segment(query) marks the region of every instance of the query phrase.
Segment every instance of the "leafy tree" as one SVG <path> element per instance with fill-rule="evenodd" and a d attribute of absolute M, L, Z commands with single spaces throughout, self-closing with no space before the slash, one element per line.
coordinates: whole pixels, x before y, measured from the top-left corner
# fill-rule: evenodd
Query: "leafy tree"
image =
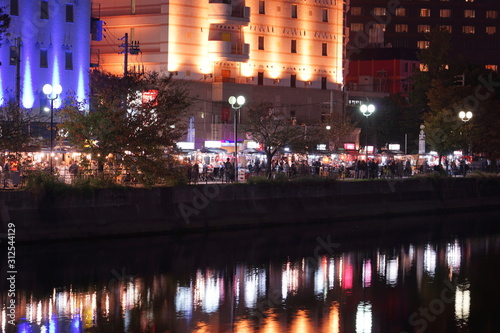
<path fill-rule="evenodd" d="M 421 115 L 429 110 L 429 99 L 428 92 L 434 82 L 440 82 L 441 86 L 446 87 L 454 84 L 455 76 L 462 73 L 456 63 L 450 55 L 451 49 L 451 36 L 448 31 L 441 29 L 432 29 L 431 32 L 425 35 L 426 38 L 429 42 L 429 47 L 420 51 L 418 55 L 424 70 L 419 69 L 413 74 L 411 79 L 414 88 L 410 95 L 410 101 L 415 108 L 419 111 Z"/>
<path fill-rule="evenodd" d="M 441 158 L 451 153 L 460 146 L 463 139 L 462 132 L 462 122 L 455 113 L 448 109 L 444 109 L 437 112 L 427 113 L 424 117 L 424 121 L 426 137 L 426 142 L 431 148 L 433 150 L 437 152 L 439 156 L 439 165 L 441 165 Z"/>
<path fill-rule="evenodd" d="M 41 121 L 40 117 L 31 115 L 30 113 L 22 113 L 15 102 L 11 101 L 0 109 L 0 151 L 19 152 L 33 151 L 38 149 L 41 143 L 30 133 L 31 125 Z"/>
<path fill-rule="evenodd" d="M 99 163 L 98 170 L 105 161 L 107 156 L 111 154 L 117 157 L 125 167 L 142 171 L 143 177 L 141 181 L 146 184 L 151 184 L 171 175 L 170 161 L 165 156 L 166 149 L 172 148 L 185 132 L 187 125 L 183 122 L 192 103 L 185 85 L 176 81 L 172 80 L 171 76 L 166 76 L 153 72 L 138 76 L 119 77 L 100 71 L 92 71 L 91 76 L 91 95 L 90 112 L 81 111 L 82 104 L 74 102 L 62 111 L 63 122 L 60 127 L 66 132 L 71 143 L 86 153 L 90 153 Z"/>
<path fill-rule="evenodd" d="M 9 15 L 4 12 L 4 8 L 2 7 L 0 7 L 0 42 L 3 38 L 4 33 L 7 31 L 8 27 L 9 29 L 11 19 Z"/>
<path fill-rule="evenodd" d="M 322 137 L 331 144 L 331 149 L 339 148 L 344 143 L 346 138 L 350 136 L 356 127 L 357 122 L 353 122 L 353 121 L 349 116 L 339 115 L 334 115 L 325 122 L 331 127 L 328 131 L 324 125 L 322 128 Z"/>
<path fill-rule="evenodd" d="M 262 144 L 267 158 L 266 173 L 269 178 L 272 173 L 271 166 L 271 162 L 276 154 L 286 146 L 294 147 L 295 150 L 306 146 L 305 139 L 309 134 L 304 132 L 304 126 L 293 125 L 288 117 L 278 108 L 274 108 L 272 104 L 267 102 L 261 102 L 251 106 L 247 112 L 246 124 L 244 125 L 245 131 L 250 132 L 255 140 Z M 310 135 L 315 135 L 313 131 Z"/>

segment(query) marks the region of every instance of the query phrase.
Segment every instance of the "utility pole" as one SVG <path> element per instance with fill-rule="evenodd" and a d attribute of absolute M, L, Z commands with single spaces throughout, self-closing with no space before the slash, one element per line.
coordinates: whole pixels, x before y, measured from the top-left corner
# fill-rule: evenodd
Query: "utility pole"
<path fill-rule="evenodd" d="M 129 54 L 128 45 L 129 47 L 128 38 L 128 33 L 125 33 L 125 36 L 121 39 L 124 39 L 124 43 L 120 46 L 124 48 L 123 54 L 124 52 L 124 77 L 127 77 L 128 75 L 128 52 Z"/>
<path fill-rule="evenodd" d="M 129 54 L 134 55 L 141 53 L 139 41 L 133 41 L 129 44 L 129 38 L 128 33 L 125 33 L 124 37 L 123 37 L 119 40 L 124 40 L 124 44 L 120 45 L 124 50 L 120 53 L 124 53 L 124 77 L 128 76 L 129 72 L 128 67 L 128 56 Z"/>

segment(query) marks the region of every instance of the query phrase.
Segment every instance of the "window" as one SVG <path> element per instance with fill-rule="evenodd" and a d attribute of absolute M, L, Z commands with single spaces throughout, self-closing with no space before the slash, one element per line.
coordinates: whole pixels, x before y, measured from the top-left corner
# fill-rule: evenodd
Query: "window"
<path fill-rule="evenodd" d="M 290 87 L 291 87 L 295 88 L 296 86 L 296 76 L 294 73 L 292 76 L 291 74 L 290 81 Z"/>
<path fill-rule="evenodd" d="M 322 56 L 326 56 L 328 55 L 327 48 L 327 43 L 322 43 Z"/>
<path fill-rule="evenodd" d="M 464 17 L 467 18 L 474 18 L 475 16 L 475 10 L 464 10 Z"/>
<path fill-rule="evenodd" d="M 65 69 L 68 70 L 73 70 L 73 52 L 69 51 L 66 51 L 65 54 Z"/>
<path fill-rule="evenodd" d="M 386 27 L 388 27 L 384 24 L 373 24 L 371 28 L 371 29 L 380 30 L 385 32 L 386 31 Z"/>
<path fill-rule="evenodd" d="M 322 90 L 326 90 L 327 88 L 327 77 L 322 77 L 321 80 L 321 88 Z"/>
<path fill-rule="evenodd" d="M 441 9 L 440 12 L 440 17 L 448 18 L 451 17 L 451 10 L 449 9 Z"/>
<path fill-rule="evenodd" d="M 447 33 L 452 33 L 452 26 L 448 25 L 442 25 L 441 24 L 440 29 L 449 32 Z"/>
<path fill-rule="evenodd" d="M 430 25 L 418 25 L 417 27 L 417 31 L 420 33 L 426 33 L 430 32 Z"/>
<path fill-rule="evenodd" d="M 291 10 L 291 17 L 293 18 L 297 18 L 298 16 L 298 10 L 297 5 L 292 5 Z"/>
<path fill-rule="evenodd" d="M 420 17 L 429 17 L 431 16 L 430 11 L 430 9 L 425 8 L 421 8 L 420 11 Z"/>
<path fill-rule="evenodd" d="M 40 67 L 43 68 L 48 68 L 48 54 L 47 49 L 41 49 L 40 52 Z"/>
<path fill-rule="evenodd" d="M 73 4 L 66 4 L 66 22 L 74 23 L 74 15 Z"/>
<path fill-rule="evenodd" d="M 430 43 L 429 41 L 418 41 L 417 43 L 417 47 L 420 49 L 427 49 L 429 47 Z"/>
<path fill-rule="evenodd" d="M 259 36 L 258 39 L 258 50 L 264 50 L 264 36 Z"/>
<path fill-rule="evenodd" d="M 265 14 L 265 1 L 260 0 L 259 3 L 259 14 Z"/>
<path fill-rule="evenodd" d="M 18 16 L 19 14 L 19 0 L 11 0 L 10 3 L 10 15 L 14 16 Z"/>
<path fill-rule="evenodd" d="M 358 15 L 362 15 L 362 7 L 351 7 L 350 12 L 351 10 L 351 15 L 358 16 Z"/>
<path fill-rule="evenodd" d="M 406 16 L 406 9 L 404 8 L 396 8 L 395 15 L 398 16 Z"/>
<path fill-rule="evenodd" d="M 496 65 L 486 65 L 485 68 L 496 72 L 498 71 L 498 66 Z"/>
<path fill-rule="evenodd" d="M 408 32 L 408 25 L 406 24 L 396 24 L 395 27 L 395 32 L 402 33 Z"/>
<path fill-rule="evenodd" d="M 486 18 L 495 19 L 498 17 L 498 12 L 494 10 L 489 10 L 487 11 L 486 12 Z"/>
<path fill-rule="evenodd" d="M 475 27 L 473 26 L 463 26 L 462 31 L 465 34 L 474 34 L 475 32 Z"/>
<path fill-rule="evenodd" d="M 40 18 L 43 19 L 49 19 L 49 12 L 48 1 L 44 1 L 42 0 L 41 3 L 41 7 Z"/>
<path fill-rule="evenodd" d="M 363 29 L 363 24 L 361 23 L 351 23 L 351 31 L 355 31 L 354 32 L 358 31 L 362 31 Z"/>
<path fill-rule="evenodd" d="M 491 34 L 496 34 L 496 27 L 494 26 L 487 26 L 486 29 L 486 34 L 493 35 Z"/>
<path fill-rule="evenodd" d="M 385 16 L 386 14 L 386 8 L 382 7 L 378 7 L 374 8 L 373 12 L 375 16 Z"/>
<path fill-rule="evenodd" d="M 328 9 L 323 9 L 322 12 L 322 22 L 328 22 Z"/>
<path fill-rule="evenodd" d="M 297 40 L 291 40 L 291 53 L 297 53 Z"/>

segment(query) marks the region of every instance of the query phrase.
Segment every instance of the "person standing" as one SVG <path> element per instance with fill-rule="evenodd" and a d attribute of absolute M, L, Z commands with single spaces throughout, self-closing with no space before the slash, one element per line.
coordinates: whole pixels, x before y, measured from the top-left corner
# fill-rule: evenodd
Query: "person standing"
<path fill-rule="evenodd" d="M 227 158 L 227 160 L 224 165 L 224 170 L 226 181 L 226 182 L 230 182 L 231 181 L 232 171 L 232 165 L 229 158 Z"/>

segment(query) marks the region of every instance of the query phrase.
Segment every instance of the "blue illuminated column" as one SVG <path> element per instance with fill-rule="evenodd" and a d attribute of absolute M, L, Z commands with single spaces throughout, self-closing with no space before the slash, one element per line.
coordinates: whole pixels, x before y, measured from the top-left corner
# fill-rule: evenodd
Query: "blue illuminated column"
<path fill-rule="evenodd" d="M 58 98 L 62 91 L 62 86 L 58 84 L 53 86 L 50 84 L 45 84 L 43 87 L 43 92 L 47 97 L 50 101 L 50 153 L 49 157 L 50 169 L 50 173 L 53 174 L 53 121 L 54 101 Z"/>
<path fill-rule="evenodd" d="M 234 165 L 235 175 L 235 182 L 238 182 L 238 160 L 237 155 L 238 151 L 237 144 L 237 131 L 238 115 L 238 111 L 245 103 L 245 97 L 243 96 L 238 96 L 237 98 L 234 96 L 230 96 L 228 100 L 229 104 L 231 104 L 231 107 L 235 110 L 234 119 L 234 138 L 235 158 Z"/>

